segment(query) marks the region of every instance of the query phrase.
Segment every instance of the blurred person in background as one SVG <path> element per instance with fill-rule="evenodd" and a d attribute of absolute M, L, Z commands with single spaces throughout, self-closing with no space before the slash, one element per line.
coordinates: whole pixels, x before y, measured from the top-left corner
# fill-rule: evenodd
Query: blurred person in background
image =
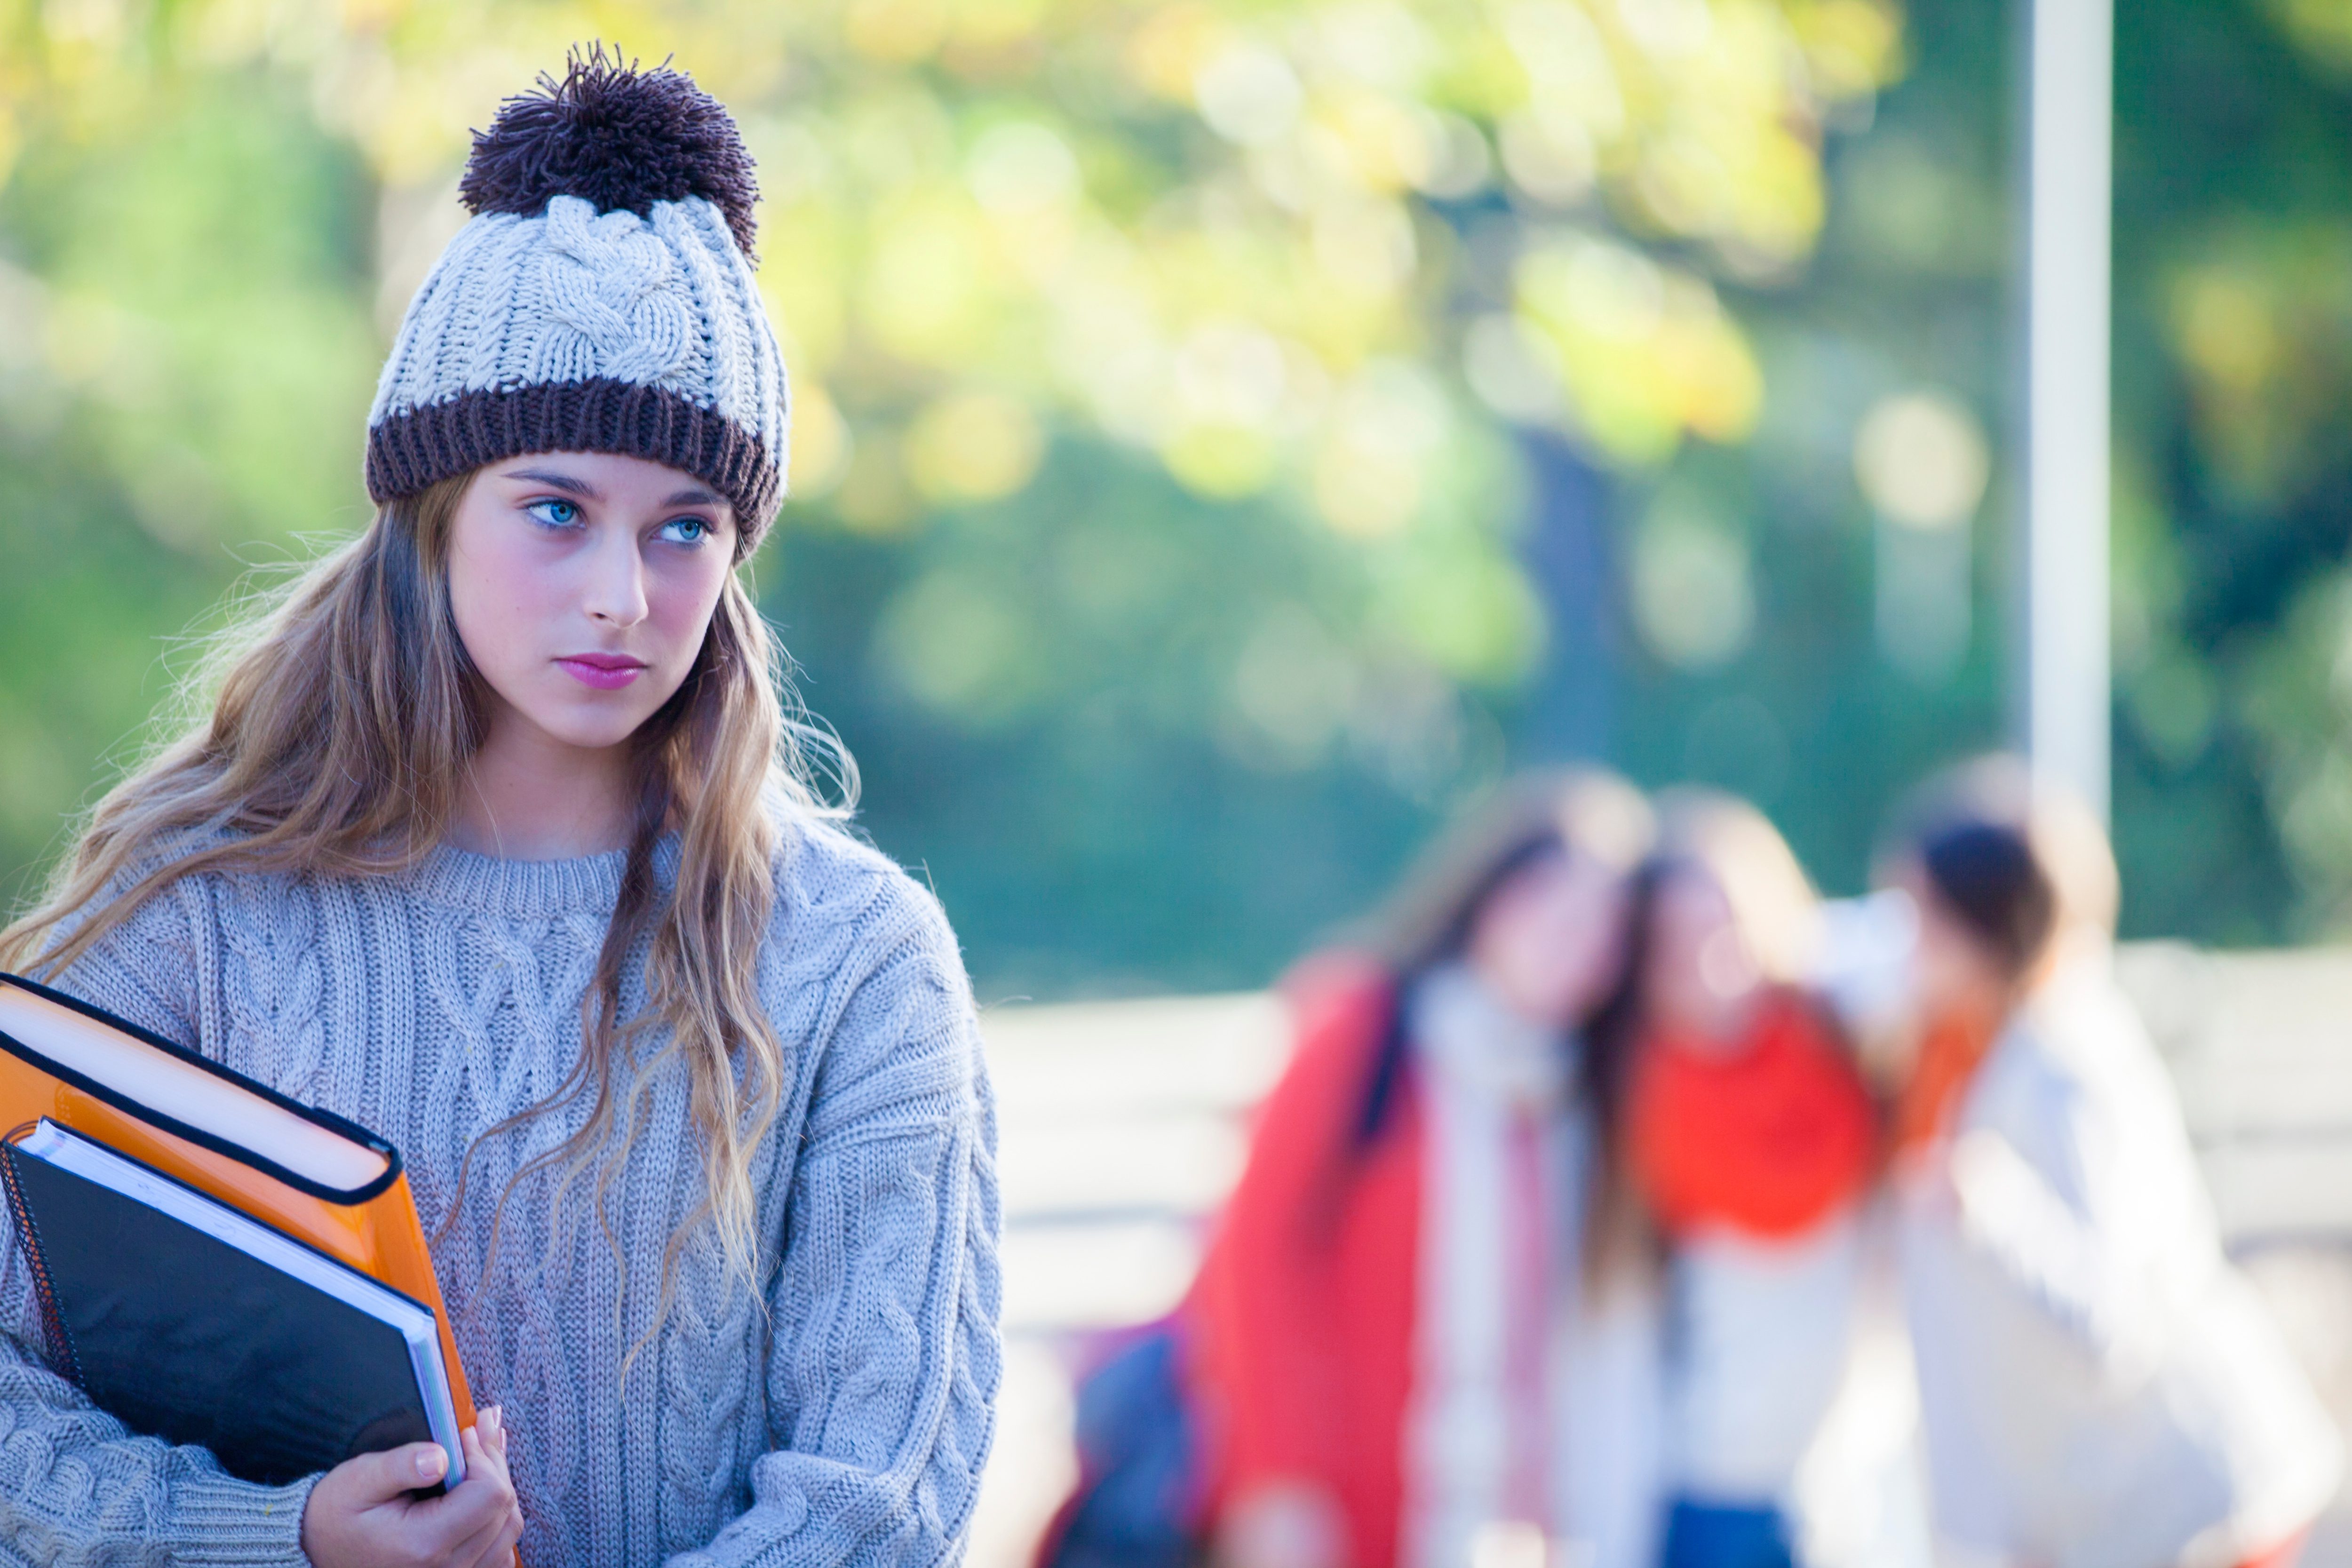
<path fill-rule="evenodd" d="M 1883 864 L 1918 908 L 1916 990 L 1924 1042 L 1901 1110 L 1895 1173 L 1905 1283 L 1919 1376 L 1936 1528 L 1949 1561 L 2051 1568 L 2285 1568 L 2336 1489 L 2342 1465 L 2338 1438 L 2251 1287 L 2226 1261 L 2172 1085 L 2139 1019 L 2110 974 L 2119 884 L 2105 835 L 2081 804 L 2035 789 L 2019 764 L 1996 759 L 1961 771 L 1928 789 Z"/>
<path fill-rule="evenodd" d="M 1648 1568 L 1654 1544 L 1653 1311 L 1633 1293 L 1598 1300 L 1585 1291 L 1586 1207 L 1603 1131 L 1580 1063 L 1580 1033 L 1619 973 L 1627 880 L 1650 845 L 1651 814 L 1639 795 L 1610 774 L 1576 772 L 1524 779 L 1507 786 L 1431 851 L 1359 945 L 1307 962 L 1288 986 L 1298 1033 L 1293 1063 L 1262 1110 L 1246 1168 L 1183 1315 L 1192 1394 L 1204 1437 L 1202 1509 L 1214 1560 L 1232 1568 L 1539 1568 L 1548 1558 L 1604 1568 Z"/>
<path fill-rule="evenodd" d="M 1821 920 L 1816 894 L 1786 841 L 1752 805 L 1709 791 L 1678 791 L 1665 798 L 1660 849 L 1637 879 L 1624 981 L 1594 1030 L 1597 1081 L 1623 1097 L 1622 1183 L 1610 1204 L 1636 1205 L 1663 1242 L 1667 1291 L 1665 1477 L 1670 1500 L 1661 1557 L 1667 1568 L 1785 1568 L 1795 1561 L 1790 1508 L 1800 1468 L 1820 1433 L 1846 1374 L 1861 1266 L 1861 1217 L 1878 1155 L 1877 1113 L 1838 1028 L 1801 982 L 1813 969 Z"/>

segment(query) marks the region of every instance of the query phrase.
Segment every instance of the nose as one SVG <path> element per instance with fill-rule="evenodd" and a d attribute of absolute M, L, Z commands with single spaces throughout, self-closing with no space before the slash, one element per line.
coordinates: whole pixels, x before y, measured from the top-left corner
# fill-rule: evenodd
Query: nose
<path fill-rule="evenodd" d="M 609 530 L 589 563 L 583 608 L 593 620 L 621 629 L 632 628 L 648 615 L 644 564 L 635 540 L 628 530 Z"/>

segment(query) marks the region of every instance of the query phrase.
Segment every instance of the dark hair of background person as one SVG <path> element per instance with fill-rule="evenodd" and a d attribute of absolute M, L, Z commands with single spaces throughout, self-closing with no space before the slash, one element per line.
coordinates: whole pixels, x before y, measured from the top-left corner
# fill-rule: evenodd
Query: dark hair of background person
<path fill-rule="evenodd" d="M 1619 872 L 1638 867 L 1654 840 L 1653 811 L 1637 790 L 1613 773 L 1598 768 L 1578 767 L 1525 774 L 1506 782 L 1465 813 L 1423 853 L 1385 903 L 1355 931 L 1351 945 L 1379 960 L 1394 979 L 1394 1004 L 1357 1116 L 1352 1147 L 1360 1152 L 1382 1132 L 1398 1100 L 1407 1056 L 1405 999 L 1420 975 L 1463 954 L 1480 910 L 1510 879 L 1548 857 L 1564 854 L 1591 857 Z"/>
<path fill-rule="evenodd" d="M 1635 1194 L 1630 1174 L 1624 1132 L 1624 1111 L 1643 1032 L 1643 980 L 1651 962 L 1656 910 L 1663 888 L 1680 868 L 1667 854 L 1649 857 L 1633 874 L 1625 908 L 1626 929 L 1618 976 L 1585 1029 L 1580 1087 L 1594 1121 L 1595 1142 L 1584 1219 L 1583 1271 L 1588 1283 L 1599 1284 L 1632 1268 L 1645 1271 L 1663 1261 L 1663 1245 Z"/>
<path fill-rule="evenodd" d="M 2013 984 L 2040 965 L 2068 928 L 2114 929 L 2121 900 L 2112 849 L 2096 820 L 2079 800 L 2035 781 L 2021 759 L 2000 754 L 1961 765 L 1932 779 L 1907 803 L 1880 858 L 1913 860 L 1919 868 L 1932 894 L 1981 943 Z"/>
<path fill-rule="evenodd" d="M 1917 857 L 1933 898 L 1941 902 L 1992 958 L 2004 978 L 2014 984 L 2036 967 L 2047 954 L 2058 929 L 2056 893 L 2036 858 L 2027 835 L 2013 825 L 1964 820 L 1946 826 L 1927 837 L 1918 847 Z"/>

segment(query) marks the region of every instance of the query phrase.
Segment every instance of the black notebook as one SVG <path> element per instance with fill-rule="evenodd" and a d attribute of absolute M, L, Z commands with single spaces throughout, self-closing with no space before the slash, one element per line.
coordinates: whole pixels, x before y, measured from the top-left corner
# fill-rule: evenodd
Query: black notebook
<path fill-rule="evenodd" d="M 463 1478 L 455 1414 L 433 1310 L 401 1293 L 138 1162 L 46 1120 L 18 1142 L 0 1143 L 0 1162 L 61 1369 L 132 1431 L 209 1448 L 231 1474 L 263 1484 L 283 1484 L 361 1454 L 424 1440 L 438 1441 L 450 1456 L 449 1485 Z"/>

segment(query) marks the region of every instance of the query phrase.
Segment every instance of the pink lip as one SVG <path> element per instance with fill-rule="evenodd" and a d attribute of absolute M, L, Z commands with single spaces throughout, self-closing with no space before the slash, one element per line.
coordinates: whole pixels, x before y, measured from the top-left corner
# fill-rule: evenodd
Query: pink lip
<path fill-rule="evenodd" d="M 643 661 L 618 655 L 589 653 L 558 658 L 554 662 L 584 685 L 598 690 L 618 689 L 629 684 L 647 668 Z"/>

